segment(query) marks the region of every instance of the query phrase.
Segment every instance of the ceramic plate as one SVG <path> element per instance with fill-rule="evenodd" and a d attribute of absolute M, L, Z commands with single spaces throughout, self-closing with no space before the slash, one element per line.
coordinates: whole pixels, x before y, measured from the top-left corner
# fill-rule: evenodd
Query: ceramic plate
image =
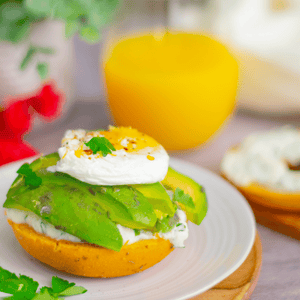
<path fill-rule="evenodd" d="M 184 249 L 175 249 L 170 255 L 157 265 L 141 273 L 121 278 L 103 279 L 83 278 L 66 274 L 58 271 L 41 263 L 27 254 L 17 242 L 10 227 L 5 219 L 2 205 L 5 200 L 5 196 L 13 180 L 16 176 L 16 170 L 20 167 L 21 162 L 11 164 L 0 169 L 0 242 L 1 246 L 0 257 L 0 266 L 13 272 L 30 276 L 40 283 L 40 286 L 51 285 L 52 276 L 58 276 L 84 287 L 89 291 L 85 294 L 73 298 L 76 299 L 99 299 L 104 300 L 108 299 L 137 300 L 144 299 L 151 300 L 168 299 L 177 300 L 190 298 L 209 289 L 231 274 L 241 265 L 248 255 L 253 245 L 256 231 L 254 216 L 248 204 L 240 193 L 224 180 L 218 176 L 206 170 L 176 159 L 171 159 L 171 165 L 179 171 L 189 176 L 204 186 L 207 193 L 209 208 L 207 216 L 200 226 L 189 224 L 190 234 Z"/>

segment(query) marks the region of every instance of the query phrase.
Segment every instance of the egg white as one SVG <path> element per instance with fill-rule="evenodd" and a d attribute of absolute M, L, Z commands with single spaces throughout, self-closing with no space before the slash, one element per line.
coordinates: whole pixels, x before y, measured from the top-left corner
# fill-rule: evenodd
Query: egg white
<path fill-rule="evenodd" d="M 114 151 L 110 154 L 104 157 L 96 154 L 84 154 L 79 157 L 75 156 L 75 152 L 86 135 L 86 130 L 78 130 L 67 131 L 63 140 L 69 140 L 63 143 L 62 147 L 58 149 L 60 160 L 56 165 L 48 168 L 48 170 L 53 172 L 57 171 L 66 173 L 84 182 L 95 185 L 118 185 L 141 184 L 148 184 L 157 182 L 163 180 L 167 174 L 169 162 L 169 157 L 164 148 L 160 145 L 153 147 L 146 147 L 138 151 L 128 152 L 123 149 Z M 124 139 L 123 143 L 126 143 L 126 139 Z"/>

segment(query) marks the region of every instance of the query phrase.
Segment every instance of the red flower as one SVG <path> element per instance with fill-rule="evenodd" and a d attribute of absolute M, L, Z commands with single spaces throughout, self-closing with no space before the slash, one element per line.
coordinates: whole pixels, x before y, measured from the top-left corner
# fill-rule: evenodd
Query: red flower
<path fill-rule="evenodd" d="M 30 104 L 36 111 L 38 113 L 44 117 L 46 119 L 50 119 L 50 120 L 56 117 L 61 113 L 62 103 L 62 94 L 61 94 L 55 89 L 53 85 L 48 84 L 43 87 L 41 93 L 34 97 L 28 100 Z"/>
<path fill-rule="evenodd" d="M 0 137 L 8 138 L 12 138 L 15 136 L 19 137 L 21 136 L 30 129 L 32 116 L 29 112 L 29 109 L 27 101 L 19 101 L 10 105 L 4 110 L 0 112 Z"/>
<path fill-rule="evenodd" d="M 37 151 L 27 143 L 19 139 L 0 139 L 0 166 L 20 159 L 24 159 L 38 154 L 38 151 Z"/>
<path fill-rule="evenodd" d="M 44 86 L 39 94 L 29 99 L 21 99 L 9 105 L 2 110 L 0 110 L 0 165 L 2 165 L 19 159 L 23 159 L 37 154 L 38 152 L 27 143 L 23 141 L 22 137 L 30 128 L 32 120 L 32 115 L 30 112 L 30 106 L 34 107 L 34 110 L 45 118 L 51 120 L 60 114 L 61 110 L 63 95 L 54 89 L 54 85 L 48 84 Z"/>

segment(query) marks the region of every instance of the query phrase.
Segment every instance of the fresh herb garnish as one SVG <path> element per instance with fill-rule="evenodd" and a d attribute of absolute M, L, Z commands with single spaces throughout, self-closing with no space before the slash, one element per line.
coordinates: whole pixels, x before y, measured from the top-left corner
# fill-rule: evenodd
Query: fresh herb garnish
<path fill-rule="evenodd" d="M 180 203 L 187 207 L 194 209 L 195 207 L 195 205 L 192 198 L 189 194 L 185 194 L 184 191 L 179 188 L 176 188 L 173 198 L 173 201 Z"/>
<path fill-rule="evenodd" d="M 136 229 L 134 229 L 135 235 L 136 236 L 140 235 L 140 230 Z"/>
<path fill-rule="evenodd" d="M 42 179 L 36 175 L 36 173 L 31 169 L 29 164 L 28 163 L 24 163 L 18 170 L 17 173 L 24 176 L 25 178 L 25 185 L 28 186 L 36 188 L 37 187 L 41 185 L 42 181 Z"/>
<path fill-rule="evenodd" d="M 94 137 L 87 143 L 84 144 L 89 147 L 93 152 L 93 154 L 95 154 L 100 151 L 103 157 L 107 156 L 107 154 L 111 154 L 113 152 L 111 151 L 116 151 L 116 150 L 112 144 L 111 144 L 107 138 L 103 137 Z"/>
<path fill-rule="evenodd" d="M 5 299 L 24 300 L 55 300 L 59 299 L 62 300 L 61 296 L 72 296 L 82 294 L 88 291 L 84 288 L 79 286 L 75 286 L 75 283 L 70 283 L 67 281 L 55 276 L 52 277 L 52 287 L 42 287 L 37 294 L 37 291 L 39 284 L 31 278 L 23 275 L 21 275 L 18 277 L 13 273 L 0 267 L 0 292 L 9 294 L 14 296 Z"/>

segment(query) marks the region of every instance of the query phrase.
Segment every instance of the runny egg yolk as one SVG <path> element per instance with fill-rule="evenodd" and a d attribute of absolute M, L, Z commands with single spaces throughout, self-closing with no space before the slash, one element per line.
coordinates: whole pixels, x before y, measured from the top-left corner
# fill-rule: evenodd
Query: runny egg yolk
<path fill-rule="evenodd" d="M 100 135 L 101 134 L 110 141 L 117 151 L 123 149 L 128 152 L 137 152 L 147 147 L 156 147 L 160 145 L 152 138 L 144 133 L 140 133 L 137 129 L 133 129 L 130 127 L 110 127 L 108 131 L 100 131 Z"/>
<path fill-rule="evenodd" d="M 93 131 L 87 132 L 84 138 L 78 139 L 82 142 L 77 146 L 79 147 L 75 150 L 75 154 L 79 159 L 83 154 L 89 155 L 93 154 L 92 152 L 84 143 L 88 140 L 94 137 L 105 137 L 113 145 L 116 150 L 124 150 L 130 153 L 138 152 L 148 147 L 153 148 L 160 146 L 160 144 L 153 139 L 153 138 L 130 127 L 116 127 L 110 126 L 108 131 Z M 146 157 L 150 160 L 154 159 L 150 154 Z M 101 155 L 97 153 L 96 157 L 101 157 Z M 67 139 L 63 139 L 63 143 L 65 143 Z M 111 155 L 114 156 L 113 151 Z M 74 138 L 79 138 L 75 136 Z"/>

